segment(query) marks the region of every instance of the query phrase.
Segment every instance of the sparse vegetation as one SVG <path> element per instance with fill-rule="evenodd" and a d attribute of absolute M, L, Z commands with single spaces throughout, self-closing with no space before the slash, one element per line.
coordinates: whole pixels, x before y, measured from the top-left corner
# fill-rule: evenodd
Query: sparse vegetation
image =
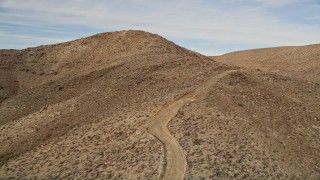
<path fill-rule="evenodd" d="M 229 65 L 236 56 L 246 69 L 222 64 L 204 56 L 180 47 L 157 35 L 139 31 L 122 31 L 111 33 L 104 33 L 65 43 L 18 50 L 0 50 L 0 179 L 20 178 L 35 179 L 91 179 L 158 179 L 160 170 L 168 163 L 164 157 L 166 149 L 161 142 L 147 131 L 150 123 L 158 112 L 174 102 L 179 104 L 182 97 L 186 101 L 168 125 L 168 129 L 185 153 L 187 164 L 185 179 L 317 179 L 319 173 L 320 117 L 320 91 L 318 79 L 318 70 L 308 71 L 302 67 L 299 72 L 280 69 L 265 68 L 261 65 L 283 60 L 283 56 L 266 57 L 262 49 L 256 58 L 248 51 L 212 58 L 221 61 L 227 58 Z M 318 67 L 319 45 L 296 48 L 291 55 L 296 63 L 299 59 L 308 60 L 309 54 L 313 67 Z M 276 54 L 289 51 L 290 47 L 277 49 Z M 209 79 L 224 74 L 223 78 L 218 78 L 213 85 Z M 198 91 L 202 92 L 193 97 L 188 96 L 200 87 Z M 259 61 L 258 66 L 253 60 Z"/>
<path fill-rule="evenodd" d="M 193 141 L 193 145 L 200 145 L 202 142 L 202 140 L 200 139 L 194 138 Z"/>

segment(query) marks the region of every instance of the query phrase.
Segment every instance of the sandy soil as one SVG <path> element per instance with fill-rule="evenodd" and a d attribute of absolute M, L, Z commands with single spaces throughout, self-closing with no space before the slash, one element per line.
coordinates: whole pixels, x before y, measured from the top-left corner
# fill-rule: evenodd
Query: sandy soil
<path fill-rule="evenodd" d="M 187 171 L 185 175 L 187 179 L 215 178 L 258 179 L 317 179 L 319 175 L 319 164 L 320 160 L 319 151 L 319 115 L 319 86 L 315 84 L 306 84 L 302 82 L 297 82 L 287 79 L 290 83 L 282 83 L 281 76 L 276 76 L 278 83 L 273 81 L 267 83 L 261 79 L 271 79 L 273 75 L 248 72 L 234 72 L 214 85 L 204 100 L 197 100 L 182 107 L 177 115 L 169 124 L 169 130 L 179 142 L 187 154 Z M 310 93 L 314 95 L 315 99 L 305 99 Z M 287 89 L 294 89 L 294 92 L 287 93 Z"/>

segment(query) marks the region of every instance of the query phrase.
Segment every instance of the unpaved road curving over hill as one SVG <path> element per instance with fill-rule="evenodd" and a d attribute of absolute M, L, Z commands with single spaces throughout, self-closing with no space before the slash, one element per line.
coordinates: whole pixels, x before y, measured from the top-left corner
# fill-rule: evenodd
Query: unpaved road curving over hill
<path fill-rule="evenodd" d="M 164 166 L 160 173 L 160 179 L 183 179 L 185 172 L 187 164 L 185 154 L 182 148 L 174 137 L 170 133 L 167 127 L 167 125 L 171 119 L 175 117 L 178 112 L 178 110 L 188 103 L 201 98 L 205 97 L 209 90 L 211 86 L 215 84 L 219 79 L 230 73 L 235 72 L 235 70 L 231 70 L 222 73 L 216 76 L 212 77 L 199 87 L 191 92 L 186 94 L 162 108 L 153 118 L 153 122 L 149 125 L 148 132 L 154 136 L 163 143 L 165 150 L 164 158 L 165 160 Z"/>

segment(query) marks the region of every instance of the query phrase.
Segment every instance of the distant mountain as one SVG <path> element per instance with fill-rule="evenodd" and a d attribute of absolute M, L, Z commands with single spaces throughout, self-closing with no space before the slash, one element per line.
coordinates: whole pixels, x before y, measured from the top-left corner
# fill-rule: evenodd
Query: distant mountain
<path fill-rule="evenodd" d="M 284 60 L 278 49 L 268 49 L 272 62 L 260 65 L 260 59 L 269 59 L 259 53 L 239 52 L 242 56 L 226 55 L 212 59 L 181 47 L 157 35 L 141 31 L 131 30 L 100 34 L 60 44 L 42 46 L 20 50 L 0 50 L 0 178 L 27 178 L 48 179 L 52 178 L 103 179 L 192 179 L 211 178 L 264 179 L 269 178 L 280 179 L 299 178 L 316 179 L 320 177 L 320 87 L 316 76 L 308 72 L 311 67 L 320 67 L 316 60 L 319 46 L 315 45 L 297 48 L 291 54 L 293 60 L 307 63 L 297 70 L 292 66 L 284 71 L 280 65 L 270 65 Z M 233 65 L 235 57 L 249 60 L 258 64 L 245 68 Z M 286 46 L 281 52 L 290 52 Z M 250 50 L 259 52 L 265 50 Z M 299 56 L 292 54 L 298 52 Z"/>
<path fill-rule="evenodd" d="M 320 44 L 313 44 L 315 45 L 301 46 L 293 46 L 283 47 L 269 48 L 248 50 L 229 53 L 218 57 L 212 57 L 217 61 L 242 67 L 252 69 L 259 69 L 282 74 L 294 77 L 301 78 L 311 81 L 315 82 L 320 83 Z"/>

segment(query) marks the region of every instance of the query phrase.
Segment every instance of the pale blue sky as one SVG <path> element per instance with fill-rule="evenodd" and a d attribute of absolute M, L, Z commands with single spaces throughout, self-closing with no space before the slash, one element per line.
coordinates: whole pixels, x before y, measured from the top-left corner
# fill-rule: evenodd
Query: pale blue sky
<path fill-rule="evenodd" d="M 52 0 L 48 1 L 40 0 L 0 0 L 0 49 L 17 49 L 61 42 L 92 35 L 97 33 L 131 29 L 143 30 L 158 34 L 186 48 L 208 55 L 217 55 L 232 51 L 255 48 L 276 46 L 295 45 L 302 45 L 320 43 L 320 0 L 201 0 L 157 0 Z"/>

